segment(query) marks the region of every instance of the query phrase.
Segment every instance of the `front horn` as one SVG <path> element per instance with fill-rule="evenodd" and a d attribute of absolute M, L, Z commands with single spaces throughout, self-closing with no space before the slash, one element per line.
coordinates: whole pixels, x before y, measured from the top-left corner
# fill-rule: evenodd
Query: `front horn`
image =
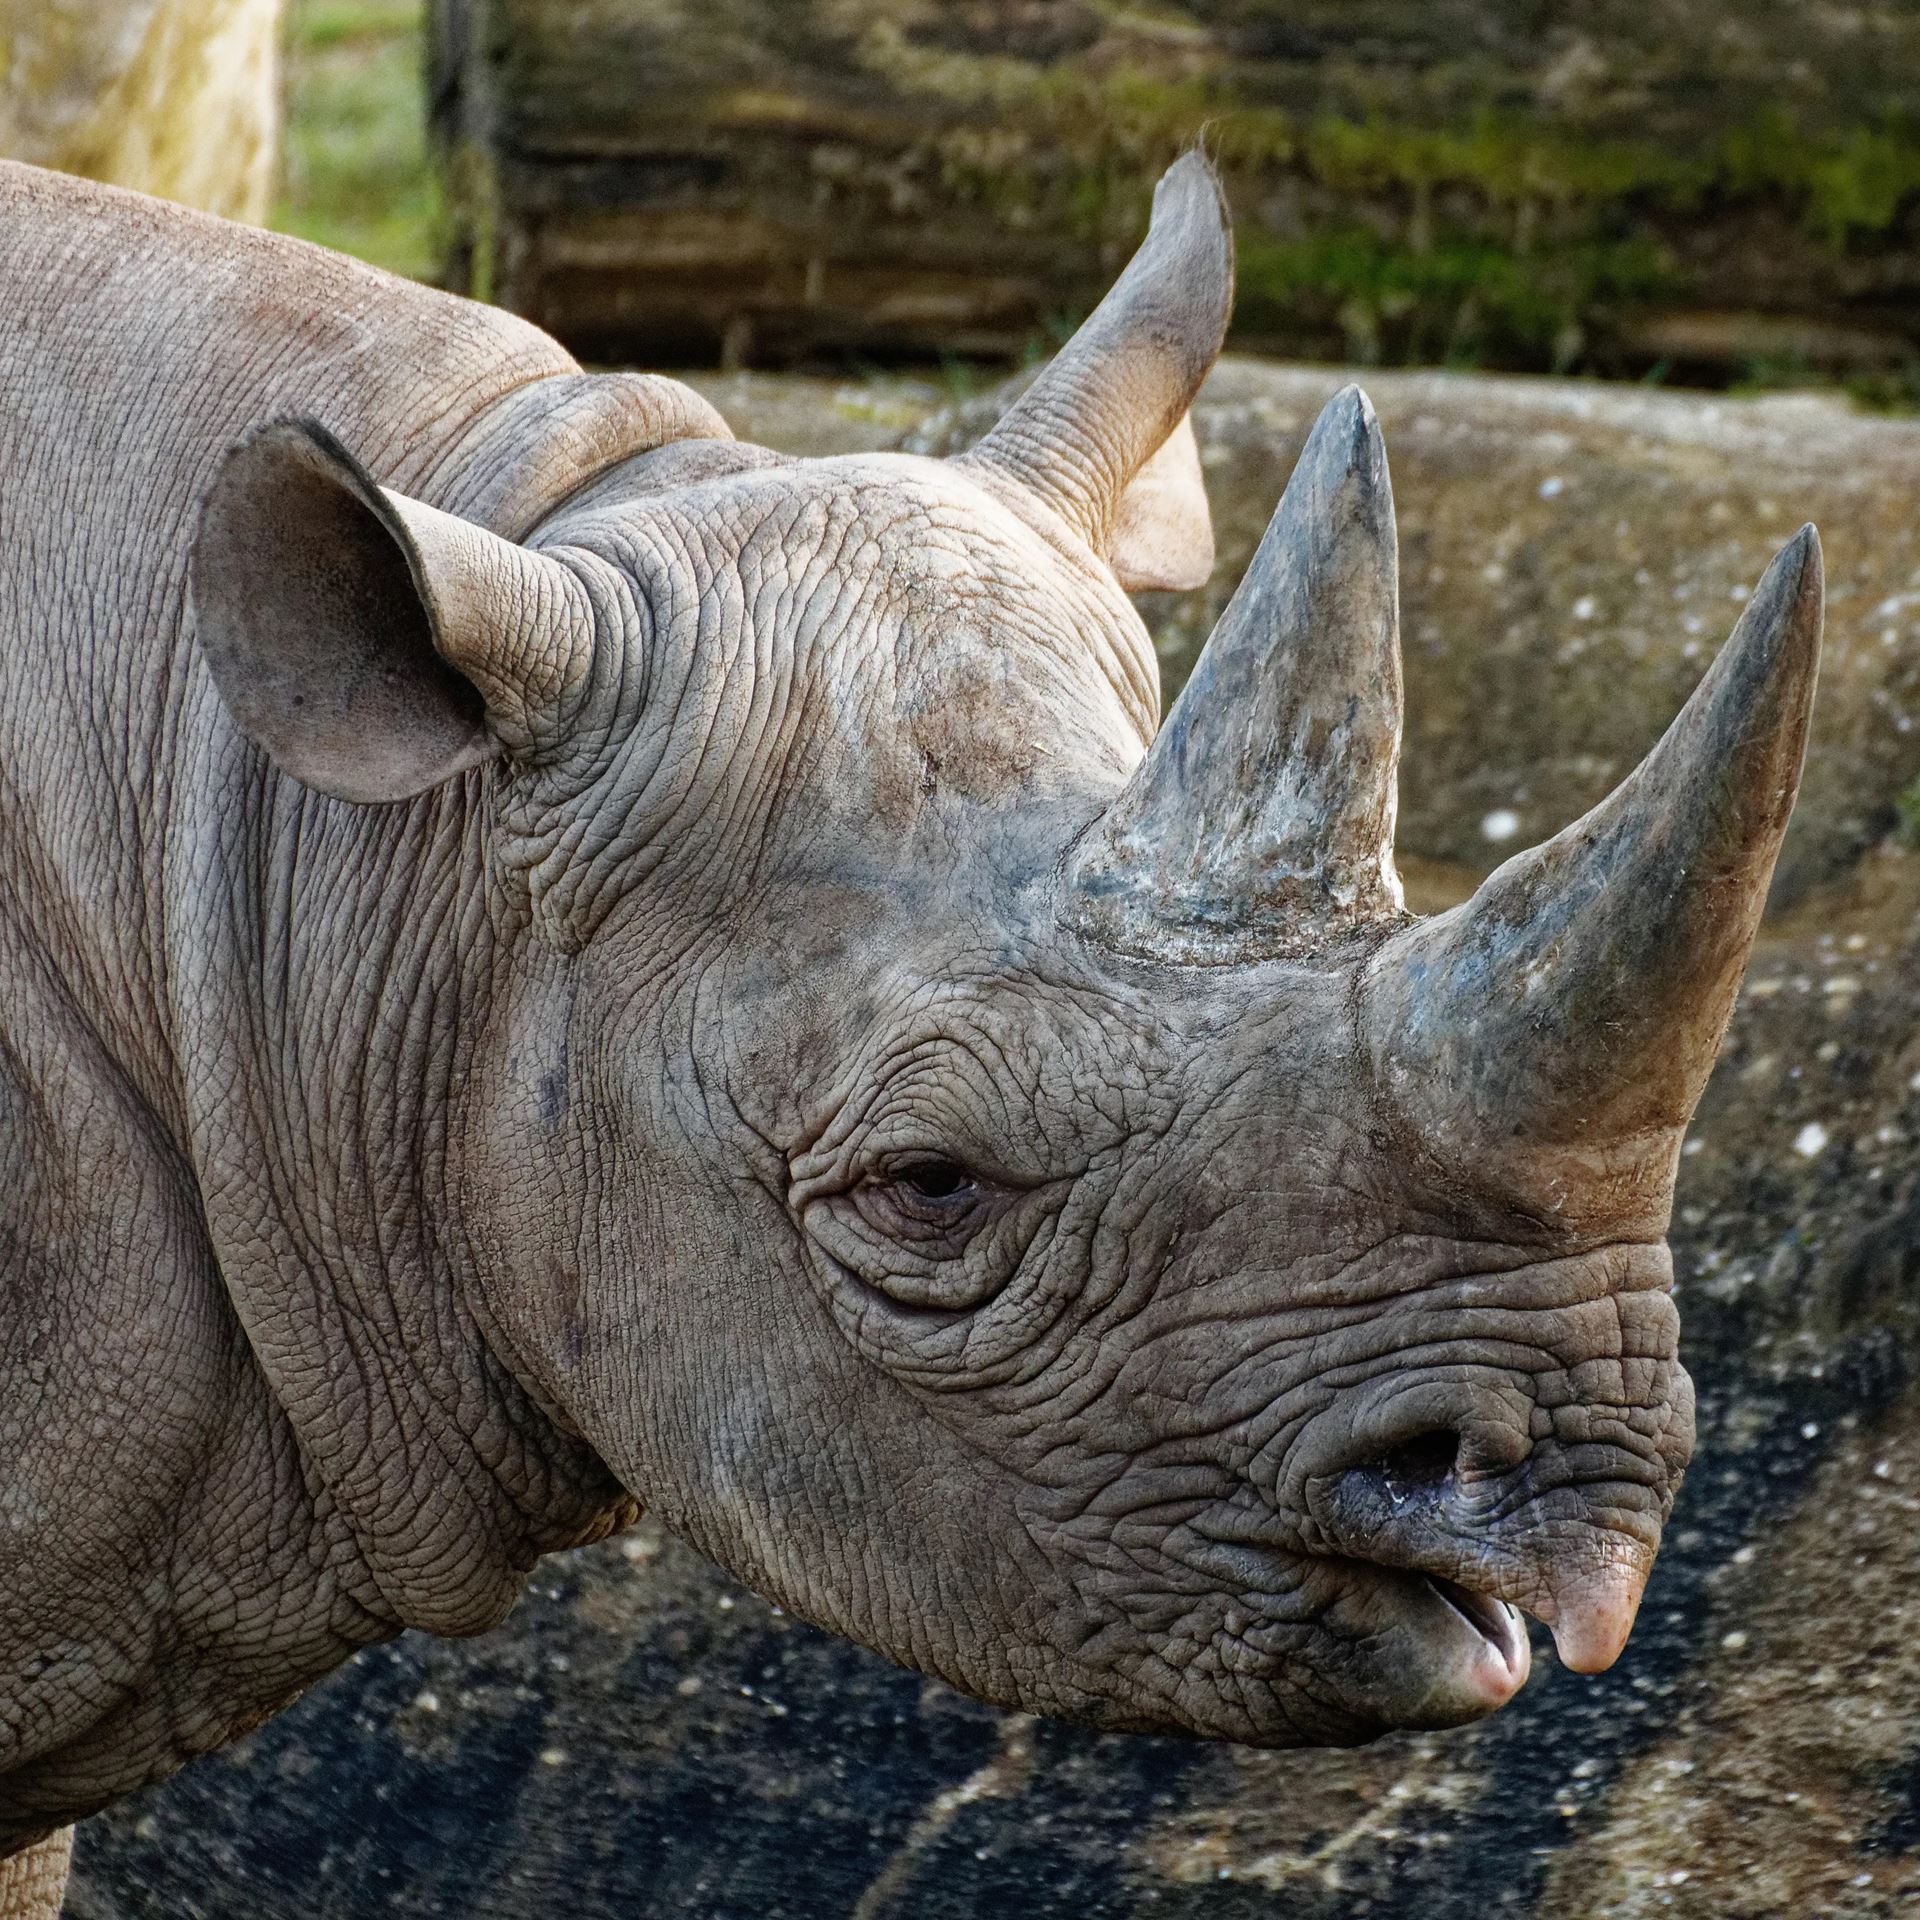
<path fill-rule="evenodd" d="M 1774 559 L 1726 646 L 1661 741 L 1612 795 L 1553 839 L 1503 864 L 1465 904 L 1384 943 L 1367 968 L 1359 1018 L 1381 1090 L 1431 1151 L 1490 1180 L 1556 1224 L 1578 1228 L 1590 1206 L 1614 1223 L 1637 1214 L 1650 1238 L 1664 1232 L 1680 1138 L 1703 1089 L 1739 988 L 1801 774 L 1822 633 L 1822 563 L 1817 533 L 1808 525 Z"/>

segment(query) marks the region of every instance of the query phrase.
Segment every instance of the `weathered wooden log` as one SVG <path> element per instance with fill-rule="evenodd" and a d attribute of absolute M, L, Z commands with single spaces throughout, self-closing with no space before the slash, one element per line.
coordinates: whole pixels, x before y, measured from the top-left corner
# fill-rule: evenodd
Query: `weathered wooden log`
<path fill-rule="evenodd" d="M 1075 0 L 612 0 L 433 0 L 434 112 L 456 234 L 451 279 L 530 314 L 587 355 L 661 362 L 1011 354 L 1046 345 L 1061 320 L 1088 308 L 1139 231 L 1151 180 L 1203 129 L 1226 171 L 1242 237 L 1239 343 L 1313 357 L 1711 375 L 1909 368 L 1920 349 L 1920 12 L 1891 0 L 1815 11 L 1777 0 L 1727 10 L 1671 0 L 1605 0 L 1573 12 L 1476 0 L 1191 0 L 1134 9 Z"/>
<path fill-rule="evenodd" d="M 276 159 L 279 0 L 0 0 L 0 154 L 132 188 L 253 223 L 265 219 Z"/>

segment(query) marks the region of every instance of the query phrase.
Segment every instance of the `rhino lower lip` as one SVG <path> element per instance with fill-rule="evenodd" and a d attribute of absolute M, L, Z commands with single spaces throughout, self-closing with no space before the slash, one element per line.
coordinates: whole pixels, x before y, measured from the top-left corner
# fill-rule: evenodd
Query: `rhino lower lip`
<path fill-rule="evenodd" d="M 1437 1575 L 1426 1575 L 1424 1580 L 1429 1589 L 1492 1647 L 1510 1673 L 1519 1668 L 1528 1652 L 1525 1629 L 1518 1610 L 1506 1603 L 1471 1590 Z"/>

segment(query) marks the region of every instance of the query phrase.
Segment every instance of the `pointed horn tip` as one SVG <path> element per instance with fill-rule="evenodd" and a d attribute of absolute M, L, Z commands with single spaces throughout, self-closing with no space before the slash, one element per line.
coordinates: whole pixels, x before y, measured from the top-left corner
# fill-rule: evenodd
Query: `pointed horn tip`
<path fill-rule="evenodd" d="M 1359 421 L 1377 426 L 1377 416 L 1369 395 L 1359 383 L 1350 381 L 1343 385 L 1327 404 L 1323 412 L 1331 413 L 1337 408 L 1357 410 Z"/>
<path fill-rule="evenodd" d="M 1757 603 L 1774 597 L 1798 603 L 1823 593 L 1824 581 L 1823 549 L 1815 523 L 1806 522 L 1773 556 L 1752 599 Z"/>
<path fill-rule="evenodd" d="M 1780 550 L 1780 560 L 1789 562 L 1795 571 L 1795 584 L 1804 600 L 1810 593 L 1826 594 L 1826 554 L 1820 545 L 1820 529 L 1809 520 Z"/>
<path fill-rule="evenodd" d="M 1356 440 L 1377 440 L 1380 436 L 1378 417 L 1370 398 L 1359 384 L 1350 382 L 1339 389 L 1324 405 L 1316 421 L 1312 437 L 1325 433 L 1342 433 Z"/>
<path fill-rule="evenodd" d="M 1809 672 L 1818 661 L 1823 631 L 1824 601 L 1823 551 L 1816 527 L 1809 521 L 1785 544 L 1771 561 L 1736 628 L 1736 637 L 1745 643 L 1736 650 L 1749 659 L 1765 659 L 1770 674 L 1787 661 L 1796 661 Z"/>
<path fill-rule="evenodd" d="M 1824 563 L 1822 543 L 1815 523 L 1806 522 L 1778 552 L 1769 566 L 1768 574 L 1779 576 L 1781 583 L 1797 602 L 1822 596 L 1824 587 Z"/>
<path fill-rule="evenodd" d="M 1384 440 L 1373 404 L 1359 384 L 1350 383 L 1339 390 L 1322 408 L 1300 456 L 1299 465 L 1310 472 L 1319 471 L 1331 482 L 1333 474 L 1360 476 L 1370 492 L 1388 492 L 1388 472 Z"/>
<path fill-rule="evenodd" d="M 1202 148 L 1195 146 L 1188 149 L 1166 169 L 1154 187 L 1149 228 L 1211 208 L 1222 231 L 1230 225 L 1223 187 L 1218 172 Z"/>

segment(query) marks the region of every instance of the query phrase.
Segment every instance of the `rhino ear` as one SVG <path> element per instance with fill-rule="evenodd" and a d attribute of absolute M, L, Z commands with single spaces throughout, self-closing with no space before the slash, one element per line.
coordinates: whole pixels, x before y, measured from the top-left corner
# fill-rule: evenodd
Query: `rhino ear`
<path fill-rule="evenodd" d="M 593 630 L 584 588 L 566 568 L 467 521 L 382 488 L 324 428 L 309 420 L 283 420 L 256 430 L 230 450 L 203 505 L 190 563 L 190 592 L 199 643 L 229 715 L 281 770 L 321 793 L 366 803 L 403 799 L 497 756 L 531 749 L 565 692 L 584 675 Z"/>
<path fill-rule="evenodd" d="M 1107 544 L 1107 558 L 1122 586 L 1129 591 L 1188 590 L 1204 585 L 1215 563 L 1215 543 L 1197 444 L 1189 413 L 1135 476 L 1121 497 Z"/>

